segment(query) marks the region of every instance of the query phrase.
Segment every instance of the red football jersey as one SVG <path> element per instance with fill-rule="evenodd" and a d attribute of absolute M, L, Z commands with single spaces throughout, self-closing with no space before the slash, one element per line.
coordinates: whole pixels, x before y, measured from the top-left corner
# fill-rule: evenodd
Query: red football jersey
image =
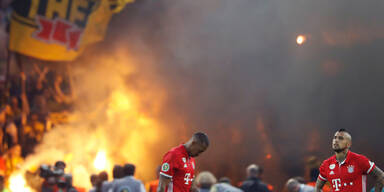
<path fill-rule="evenodd" d="M 189 192 L 194 177 L 195 163 L 194 158 L 190 157 L 187 152 L 184 146 L 180 144 L 180 146 L 173 148 L 164 155 L 162 164 L 160 172 L 161 175 L 171 178 L 171 182 L 167 187 L 167 192 Z"/>
<path fill-rule="evenodd" d="M 366 192 L 366 175 L 370 173 L 375 167 L 375 164 L 365 157 L 365 156 L 348 151 L 346 159 L 342 162 L 338 163 L 335 155 L 324 161 L 318 170 L 320 171 L 319 178 L 324 181 L 329 181 L 334 192 Z"/>

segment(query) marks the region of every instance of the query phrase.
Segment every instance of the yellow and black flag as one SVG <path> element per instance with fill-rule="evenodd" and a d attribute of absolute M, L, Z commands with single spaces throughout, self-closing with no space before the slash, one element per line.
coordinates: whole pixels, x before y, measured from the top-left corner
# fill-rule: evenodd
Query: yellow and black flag
<path fill-rule="evenodd" d="M 112 14 L 120 11 L 126 4 L 134 2 L 134 0 L 14 0 L 13 4 L 14 12 L 12 13 L 10 29 L 10 50 L 15 52 L 42 60 L 55 61 L 70 61 L 76 58 L 84 49 L 88 45 L 103 39 Z"/>

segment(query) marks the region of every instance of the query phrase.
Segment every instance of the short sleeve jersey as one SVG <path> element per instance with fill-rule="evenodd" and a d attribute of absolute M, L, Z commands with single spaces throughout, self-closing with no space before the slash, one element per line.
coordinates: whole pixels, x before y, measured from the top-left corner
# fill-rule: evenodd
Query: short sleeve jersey
<path fill-rule="evenodd" d="M 348 151 L 346 159 L 342 163 L 337 162 L 335 155 L 331 157 L 323 162 L 319 169 L 320 173 L 319 175 L 319 179 L 330 182 L 333 192 L 366 192 L 366 175 L 370 173 L 375 168 L 375 164 L 365 157 L 365 156 Z"/>
<path fill-rule="evenodd" d="M 189 192 L 194 177 L 195 163 L 194 158 L 190 157 L 185 149 L 184 145 L 180 145 L 177 147 L 173 148 L 164 155 L 162 164 L 160 174 L 166 177 L 171 178 L 171 181 L 166 190 L 168 192 Z"/>

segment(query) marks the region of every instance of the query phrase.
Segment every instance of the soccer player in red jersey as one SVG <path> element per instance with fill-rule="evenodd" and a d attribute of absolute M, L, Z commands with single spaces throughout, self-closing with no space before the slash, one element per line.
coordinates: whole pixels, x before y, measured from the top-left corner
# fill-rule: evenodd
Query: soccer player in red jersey
<path fill-rule="evenodd" d="M 207 149 L 209 145 L 209 141 L 208 136 L 204 133 L 199 132 L 194 134 L 189 141 L 185 143 L 173 148 L 164 155 L 162 164 L 160 172 L 159 181 L 158 192 L 184 192 L 197 191 L 197 188 L 193 184 L 195 165 L 195 161 L 193 157 L 196 157 Z"/>
<path fill-rule="evenodd" d="M 373 176 L 377 179 L 375 192 L 381 191 L 381 189 L 384 184 L 384 172 L 380 169 L 372 162 L 369 159 L 362 155 L 354 153 L 349 150 L 351 146 L 352 142 L 352 138 L 350 134 L 344 129 L 339 129 L 335 134 L 332 143 L 332 148 L 336 154 L 323 162 L 319 169 L 320 173 L 317 180 L 316 185 L 315 192 L 320 192 L 326 181 L 330 182 L 333 192 L 366 192 L 366 177 L 368 174 Z"/>

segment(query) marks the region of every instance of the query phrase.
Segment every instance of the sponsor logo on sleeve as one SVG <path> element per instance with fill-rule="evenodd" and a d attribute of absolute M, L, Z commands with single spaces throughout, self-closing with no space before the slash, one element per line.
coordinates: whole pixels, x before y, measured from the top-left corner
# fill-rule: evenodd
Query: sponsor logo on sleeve
<path fill-rule="evenodd" d="M 162 168 L 161 166 L 161 170 L 165 172 L 169 171 L 170 166 L 169 165 L 168 163 L 163 163 Z"/>

